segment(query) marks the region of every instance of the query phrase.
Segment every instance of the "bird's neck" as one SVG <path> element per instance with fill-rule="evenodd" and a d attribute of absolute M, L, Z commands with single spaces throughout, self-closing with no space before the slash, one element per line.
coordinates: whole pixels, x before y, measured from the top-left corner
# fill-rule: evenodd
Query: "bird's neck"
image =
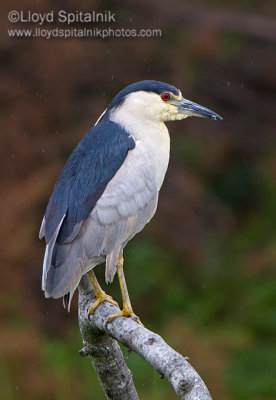
<path fill-rule="evenodd" d="M 121 125 L 125 129 L 134 137 L 134 139 L 148 142 L 162 142 L 164 141 L 169 143 L 169 136 L 167 128 L 164 122 L 156 119 L 146 118 L 140 115 L 133 110 L 129 110 L 124 107 L 121 107 L 112 112 L 109 117 L 110 120 Z"/>

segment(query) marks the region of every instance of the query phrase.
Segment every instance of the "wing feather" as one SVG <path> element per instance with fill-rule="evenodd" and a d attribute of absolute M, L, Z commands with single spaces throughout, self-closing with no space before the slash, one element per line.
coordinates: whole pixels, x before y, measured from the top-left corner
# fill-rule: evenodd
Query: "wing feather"
<path fill-rule="evenodd" d="M 129 153 L 124 163 L 107 186 L 105 191 L 97 203 L 91 214 L 89 221 L 86 225 L 87 229 L 83 234 L 85 236 L 86 250 L 90 256 L 97 254 L 103 254 L 107 256 L 106 273 L 106 279 L 108 282 L 112 280 L 116 271 L 116 266 L 118 251 L 125 246 L 128 241 L 146 225 L 155 213 L 158 199 L 158 188 L 151 171 L 151 161 L 146 159 L 139 152 L 139 145 L 133 151 Z M 93 230 L 105 224 L 105 235 L 102 246 L 97 248 L 93 239 Z"/>

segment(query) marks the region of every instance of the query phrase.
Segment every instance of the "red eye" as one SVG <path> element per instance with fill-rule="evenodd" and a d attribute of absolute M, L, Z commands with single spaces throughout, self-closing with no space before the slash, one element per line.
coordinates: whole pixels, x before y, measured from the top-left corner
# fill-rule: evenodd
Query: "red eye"
<path fill-rule="evenodd" d="M 163 101 L 168 101 L 170 98 L 171 97 L 169 93 L 165 92 L 163 93 L 162 93 L 161 97 Z"/>

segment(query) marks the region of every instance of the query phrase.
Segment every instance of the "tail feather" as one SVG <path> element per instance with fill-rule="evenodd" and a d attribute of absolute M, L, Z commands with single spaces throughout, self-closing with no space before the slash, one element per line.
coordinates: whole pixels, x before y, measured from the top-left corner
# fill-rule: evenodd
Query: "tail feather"
<path fill-rule="evenodd" d="M 47 278 L 48 273 L 51 266 L 52 256 L 55 243 L 60 229 L 66 214 L 64 214 L 51 239 L 47 245 L 46 244 L 46 249 L 43 264 L 42 286 L 42 290 L 45 290 Z"/>

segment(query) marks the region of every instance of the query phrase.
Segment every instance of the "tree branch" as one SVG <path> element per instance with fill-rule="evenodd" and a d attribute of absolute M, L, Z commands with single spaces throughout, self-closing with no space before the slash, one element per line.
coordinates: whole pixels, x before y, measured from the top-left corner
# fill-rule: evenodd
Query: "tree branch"
<path fill-rule="evenodd" d="M 132 378 L 132 374 L 127 366 L 118 342 L 105 332 L 98 329 L 94 323 L 89 319 L 88 312 L 91 305 L 96 299 L 92 286 L 87 276 L 84 276 L 79 285 L 79 324 L 84 346 L 80 353 L 81 356 L 89 356 L 105 394 L 107 399 L 118 400 L 139 400 Z M 101 309 L 106 305 L 110 303 L 105 303 L 101 305 Z"/>
<path fill-rule="evenodd" d="M 79 321 L 81 333 L 85 344 L 84 348 L 81 352 L 85 355 L 89 355 L 107 397 L 107 399 L 114 399 L 127 400 L 138 399 L 132 380 L 131 373 L 126 365 L 118 344 L 115 339 L 130 349 L 138 354 L 151 364 L 158 373 L 165 376 L 171 384 L 181 400 L 212 400 L 207 388 L 201 378 L 185 358 L 170 347 L 160 336 L 141 326 L 131 319 L 122 317 L 116 319 L 111 323 L 107 322 L 108 317 L 119 311 L 116 307 L 106 302 L 99 305 L 93 315 L 89 317 L 88 311 L 95 297 L 92 287 L 88 278 L 84 276 L 81 281 L 79 287 Z"/>

